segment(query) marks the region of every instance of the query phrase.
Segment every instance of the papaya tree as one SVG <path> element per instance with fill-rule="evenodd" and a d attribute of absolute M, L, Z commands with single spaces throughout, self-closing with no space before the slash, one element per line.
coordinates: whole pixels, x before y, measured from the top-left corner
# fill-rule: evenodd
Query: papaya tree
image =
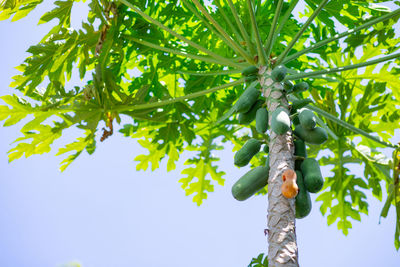
<path fill-rule="evenodd" d="M 335 223 L 345 235 L 352 226 L 351 220 L 360 220 L 360 214 L 368 214 L 368 207 L 365 192 L 370 191 L 379 201 L 386 194 L 381 216 L 386 217 L 392 204 L 396 210 L 395 248 L 400 248 L 400 146 L 390 142 L 400 123 L 400 51 L 400 39 L 398 35 L 400 13 L 399 2 L 378 4 L 383 1 L 299 0 L 215 0 L 211 1 L 187 0 L 154 1 L 150 0 L 88 0 L 89 12 L 79 29 L 71 29 L 71 14 L 75 1 L 54 1 L 55 8 L 42 15 L 39 23 L 58 22 L 38 43 L 28 48 L 30 55 L 18 68 L 20 75 L 14 76 L 11 85 L 18 94 L 1 96 L 0 117 L 4 126 L 15 125 L 23 119 L 29 118 L 21 128 L 22 137 L 18 138 L 9 152 L 9 160 L 50 152 L 52 143 L 72 128 L 82 129 L 82 136 L 59 150 L 58 155 L 66 155 L 59 169 L 64 170 L 85 151 L 90 154 L 94 153 L 98 142 L 105 142 L 117 130 L 124 136 L 136 139 L 150 154 L 136 155 L 137 170 L 156 169 L 162 159 L 167 159 L 167 171 L 172 171 L 183 151 L 194 151 L 195 156 L 186 161 L 179 181 L 187 195 L 193 195 L 193 201 L 200 206 L 216 184 L 224 185 L 224 172 L 216 164 L 219 160 L 212 152 L 230 144 L 234 144 L 236 166 L 250 169 L 232 188 L 233 196 L 242 201 L 255 194 L 268 196 L 268 266 L 298 266 L 295 220 L 307 216 L 311 209 L 310 193 L 315 193 L 329 225 Z M 0 19 L 22 19 L 44 1 L 40 0 L 5 0 L 0 2 Z M 85 86 L 70 86 L 68 82 L 75 72 L 83 82 Z M 350 172 L 350 164 L 358 164 L 365 174 L 360 178 Z M 330 168 L 332 176 L 320 172 L 319 165 Z M 381 149 L 391 149 L 393 156 L 387 159 Z M 133 123 L 121 125 L 121 118 L 129 118 Z M 296 8 L 303 12 L 301 19 L 293 12 Z"/>

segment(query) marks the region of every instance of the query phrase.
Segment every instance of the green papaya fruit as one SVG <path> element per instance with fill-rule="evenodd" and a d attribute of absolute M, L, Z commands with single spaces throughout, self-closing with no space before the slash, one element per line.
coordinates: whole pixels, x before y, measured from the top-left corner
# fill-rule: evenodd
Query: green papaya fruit
<path fill-rule="evenodd" d="M 232 190 L 232 194 L 234 198 L 240 201 L 246 200 L 264 187 L 268 184 L 269 171 L 269 167 L 265 166 L 259 166 L 252 169 L 245 174 L 233 185 Z"/>
<path fill-rule="evenodd" d="M 293 84 L 290 80 L 285 80 L 283 84 L 283 86 L 287 93 L 290 93 L 292 90 L 294 85 Z"/>
<path fill-rule="evenodd" d="M 307 154 L 306 145 L 303 140 L 299 139 L 296 139 L 292 142 L 294 142 L 294 149 L 295 147 L 294 154 L 295 156 L 299 156 L 302 157 L 307 158 Z"/>
<path fill-rule="evenodd" d="M 303 175 L 304 181 L 304 183 L 308 192 L 315 193 L 319 192 L 322 189 L 324 182 L 321 172 L 320 167 L 317 160 L 313 158 L 306 158 L 301 165 L 301 171 Z"/>
<path fill-rule="evenodd" d="M 265 101 L 261 99 L 260 99 L 256 101 L 248 112 L 239 114 L 238 119 L 239 124 L 241 124 L 246 125 L 251 123 L 256 117 L 257 110 L 260 108 Z"/>
<path fill-rule="evenodd" d="M 290 118 L 288 112 L 285 108 L 281 107 L 278 107 L 273 113 L 272 111 L 271 120 L 271 128 L 276 134 L 281 135 L 287 132 L 290 128 Z"/>
<path fill-rule="evenodd" d="M 265 144 L 263 148 L 263 151 L 268 154 L 269 152 L 269 145 L 267 144 Z"/>
<path fill-rule="evenodd" d="M 295 127 L 300 124 L 299 120 L 297 115 L 293 117 L 292 116 L 292 121 L 295 126 Z"/>
<path fill-rule="evenodd" d="M 259 69 L 258 68 L 258 67 L 252 65 L 252 66 L 247 67 L 242 70 L 242 75 L 244 76 L 257 75 Z"/>
<path fill-rule="evenodd" d="M 245 77 L 245 82 L 247 83 L 251 83 L 257 80 L 258 78 L 258 76 L 256 75 L 250 75 Z"/>
<path fill-rule="evenodd" d="M 284 79 L 286 75 L 287 71 L 286 67 L 285 67 L 281 65 L 274 68 L 271 73 L 271 77 L 273 81 L 278 82 L 282 82 Z"/>
<path fill-rule="evenodd" d="M 303 176 L 301 172 L 296 170 L 297 180 L 296 182 L 299 189 L 298 193 L 295 199 L 296 214 L 296 218 L 300 219 L 305 217 L 310 213 L 312 208 L 312 204 L 309 192 L 306 189 Z"/>
<path fill-rule="evenodd" d="M 298 82 L 300 83 L 296 83 L 293 88 L 293 92 L 298 93 L 305 91 L 309 89 L 309 87 L 308 83 L 304 82 Z"/>
<path fill-rule="evenodd" d="M 256 113 L 256 130 L 260 133 L 264 133 L 267 131 L 268 127 L 268 112 L 266 108 L 262 107 L 258 109 Z"/>
<path fill-rule="evenodd" d="M 311 130 L 315 128 L 317 122 L 315 114 L 310 110 L 305 108 L 300 108 L 302 109 L 298 110 L 298 116 L 300 124 L 304 129 Z"/>
<path fill-rule="evenodd" d="M 234 164 L 240 167 L 242 167 L 248 164 L 249 163 L 253 156 L 259 152 L 261 147 L 261 143 L 259 140 L 253 139 L 249 139 L 243 146 L 239 151 L 237 151 L 234 157 Z"/>
<path fill-rule="evenodd" d="M 319 145 L 325 142 L 328 138 L 327 132 L 323 128 L 317 127 L 311 130 L 308 130 L 302 127 L 303 126 L 299 124 L 295 126 L 294 134 L 300 138 L 301 139 L 308 143 L 313 144 Z"/>
<path fill-rule="evenodd" d="M 293 143 L 294 143 L 294 155 L 297 156 L 305 158 L 307 158 L 307 154 L 306 145 L 303 140 L 299 139 L 295 139 Z M 295 159 L 295 170 L 300 170 L 301 168 L 300 169 L 301 163 L 304 161 L 301 159 Z"/>
<path fill-rule="evenodd" d="M 302 99 L 293 101 L 292 106 L 291 104 L 291 109 L 292 113 L 295 113 L 297 110 L 302 108 L 311 103 L 313 103 L 313 101 L 311 99 L 307 98 L 306 99 Z"/>
<path fill-rule="evenodd" d="M 261 94 L 261 91 L 254 86 L 249 86 L 242 94 L 234 105 L 234 109 L 235 111 L 240 113 L 244 113 L 248 112 L 253 105 L 257 100 Z"/>

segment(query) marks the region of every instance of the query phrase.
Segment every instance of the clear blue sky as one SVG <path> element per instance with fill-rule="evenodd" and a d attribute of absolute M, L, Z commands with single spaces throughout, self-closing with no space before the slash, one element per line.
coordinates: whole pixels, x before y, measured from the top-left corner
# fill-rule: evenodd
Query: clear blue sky
<path fill-rule="evenodd" d="M 177 166 L 177 170 L 166 174 L 165 161 L 156 172 L 136 172 L 133 158 L 144 151 L 136 142 L 117 133 L 103 143 L 99 143 L 95 154 L 91 156 L 84 154 L 63 173 L 58 172 L 60 158 L 51 153 L 18 160 L 8 165 L 6 152 L 11 148 L 11 144 L 19 135 L 19 126 L 0 129 L 0 267 L 54 267 L 77 259 L 85 267 L 206 267 L 245 267 L 252 257 L 267 250 L 267 240 L 263 233 L 267 221 L 266 217 L 267 203 L 266 197 L 254 197 L 244 202 L 234 201 L 230 191 L 231 186 L 247 169 L 237 169 L 233 164 L 233 154 L 230 147 L 218 153 L 222 159 L 220 168 L 226 172 L 226 185 L 222 187 L 217 185 L 203 205 L 198 207 L 185 195 L 178 182 L 184 159 Z M 383 205 L 369 195 L 369 216 L 362 215 L 362 222 L 353 222 L 353 228 L 346 238 L 336 228 L 336 224 L 329 227 L 319 211 L 319 203 L 314 202 L 311 215 L 296 222 L 301 266 L 322 266 L 327 267 L 348 266 L 357 267 L 374 266 L 391 267 L 400 266 L 400 254 L 394 250 L 393 241 L 395 220 L 393 206 L 387 218 L 378 226 L 379 211 Z M 14 93 L 8 86 L 12 76 L 18 72 L 13 68 L 21 63 L 27 55 L 24 51 L 39 40 L 47 32 L 49 25 L 36 26 L 39 16 L 51 5 L 44 5 L 27 18 L 14 23 L 7 21 L 0 22 L 0 81 L 1 95 Z M 56 149 L 77 136 L 78 131 L 71 131 L 54 145 Z M 82 8 L 74 8 L 74 14 L 78 17 L 87 10 Z"/>

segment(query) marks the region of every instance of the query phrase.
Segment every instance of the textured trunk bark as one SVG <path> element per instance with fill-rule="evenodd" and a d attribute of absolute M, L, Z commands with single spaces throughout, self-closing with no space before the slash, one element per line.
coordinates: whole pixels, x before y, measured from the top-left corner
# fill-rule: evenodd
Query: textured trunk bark
<path fill-rule="evenodd" d="M 286 134 L 278 135 L 271 131 L 270 135 L 269 154 L 270 169 L 268 185 L 268 238 L 269 246 L 268 257 L 269 267 L 294 266 L 298 266 L 298 251 L 296 239 L 295 224 L 295 199 L 288 199 L 283 196 L 281 192 L 282 180 L 282 173 L 287 169 L 294 169 L 294 149 L 291 129 Z M 264 96 L 267 97 L 267 107 L 270 115 L 280 104 L 288 109 L 288 103 L 283 91 L 283 86 L 279 83 L 275 83 L 269 76 L 271 71 L 263 67 L 260 68 L 261 84 Z M 271 116 L 268 123 L 271 124 Z"/>

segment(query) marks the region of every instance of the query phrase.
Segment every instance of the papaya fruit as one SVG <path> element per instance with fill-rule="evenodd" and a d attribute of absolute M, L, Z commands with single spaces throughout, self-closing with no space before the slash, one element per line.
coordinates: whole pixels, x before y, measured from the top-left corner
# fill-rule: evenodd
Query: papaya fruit
<path fill-rule="evenodd" d="M 259 152 L 261 147 L 261 143 L 259 140 L 253 139 L 249 139 L 242 147 L 239 151 L 237 151 L 234 157 L 234 164 L 240 167 L 242 167 L 248 164 L 254 155 L 258 153 Z"/>
<path fill-rule="evenodd" d="M 247 83 L 251 83 L 257 80 L 258 78 L 258 76 L 256 75 L 250 75 L 245 77 L 245 82 Z"/>
<path fill-rule="evenodd" d="M 312 193 L 316 193 L 320 191 L 322 189 L 324 182 L 321 172 L 320 167 L 317 160 L 313 158 L 306 158 L 301 165 L 301 171 L 303 175 L 304 181 L 305 186 L 308 192 Z"/>
<path fill-rule="evenodd" d="M 287 132 L 290 128 L 290 120 L 289 115 L 286 109 L 282 107 L 278 107 L 273 113 L 272 111 L 271 120 L 271 128 L 276 134 L 281 135 Z"/>
<path fill-rule="evenodd" d="M 234 105 L 234 110 L 237 112 L 244 113 L 248 112 L 253 105 L 257 100 L 261 94 L 261 91 L 254 86 L 249 86 L 242 94 Z"/>
<path fill-rule="evenodd" d="M 300 108 L 302 109 L 298 110 L 298 116 L 300 124 L 304 129 L 311 130 L 315 128 L 317 123 L 315 114 L 310 110 L 306 108 Z"/>
<path fill-rule="evenodd" d="M 309 87 L 308 83 L 304 82 L 298 82 L 300 83 L 296 83 L 293 88 L 293 92 L 295 93 L 299 93 L 305 91 L 309 89 Z"/>
<path fill-rule="evenodd" d="M 299 190 L 299 191 L 295 199 L 296 218 L 300 219 L 305 217 L 310 213 L 312 208 L 312 204 L 309 192 L 307 191 L 304 183 L 304 179 L 302 174 L 300 171 L 296 171 L 297 179 L 297 183 Z"/>
<path fill-rule="evenodd" d="M 316 127 L 314 129 L 310 130 L 308 130 L 302 127 L 303 126 L 299 124 L 295 126 L 294 134 L 297 136 L 301 139 L 308 143 L 313 144 L 319 145 L 325 142 L 328 138 L 328 136 L 324 128 Z"/>
<path fill-rule="evenodd" d="M 267 131 L 268 127 L 268 112 L 266 108 L 262 107 L 258 109 L 256 113 L 256 130 L 260 133 L 264 133 Z"/>
<path fill-rule="evenodd" d="M 267 144 L 265 144 L 263 148 L 263 151 L 268 154 L 269 152 L 269 145 Z"/>
<path fill-rule="evenodd" d="M 291 109 L 292 113 L 294 113 L 299 109 L 300 109 L 313 102 L 311 99 L 307 98 L 305 99 L 301 99 L 293 101 L 292 106 L 291 104 Z"/>
<path fill-rule="evenodd" d="M 260 99 L 256 101 L 248 112 L 239 114 L 238 119 L 239 124 L 244 124 L 242 125 L 250 124 L 256 117 L 257 110 L 261 107 L 264 102 L 264 100 Z"/>
<path fill-rule="evenodd" d="M 242 70 L 242 75 L 244 76 L 257 75 L 259 69 L 255 66 L 254 65 L 247 67 Z"/>
<path fill-rule="evenodd" d="M 294 151 L 294 155 L 306 158 L 307 156 L 306 146 L 303 140 L 299 139 L 296 139 L 293 141 L 295 150 Z"/>
<path fill-rule="evenodd" d="M 294 155 L 297 156 L 305 158 L 307 158 L 307 153 L 306 146 L 303 140 L 299 139 L 295 139 L 293 143 L 294 143 Z M 300 170 L 301 168 L 300 169 L 301 163 L 304 161 L 301 159 L 295 159 L 295 170 Z"/>
<path fill-rule="evenodd" d="M 289 80 L 285 80 L 283 84 L 283 86 L 287 93 L 290 93 L 292 91 L 293 87 L 293 83 Z"/>
<path fill-rule="evenodd" d="M 268 184 L 269 170 L 269 166 L 259 166 L 252 169 L 242 176 L 232 187 L 232 194 L 234 198 L 240 201 L 246 200 L 264 187 Z"/>
<path fill-rule="evenodd" d="M 296 172 L 294 170 L 288 169 L 284 171 L 282 175 L 282 180 L 283 182 L 281 188 L 282 195 L 288 199 L 293 198 L 298 194 L 298 187 L 296 182 L 297 178 Z"/>
<path fill-rule="evenodd" d="M 281 65 L 274 68 L 271 73 L 271 77 L 273 81 L 278 82 L 282 82 L 284 79 L 286 75 L 287 71 L 286 67 L 285 67 L 282 65 Z"/>
<path fill-rule="evenodd" d="M 299 120 L 297 115 L 293 117 L 292 116 L 292 121 L 295 126 L 295 127 L 300 124 Z"/>

